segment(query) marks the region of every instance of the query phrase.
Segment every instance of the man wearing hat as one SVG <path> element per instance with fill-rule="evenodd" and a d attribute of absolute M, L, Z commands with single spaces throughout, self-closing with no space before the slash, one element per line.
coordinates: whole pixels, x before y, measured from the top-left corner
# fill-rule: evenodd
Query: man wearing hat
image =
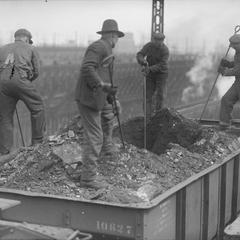
<path fill-rule="evenodd" d="M 32 35 L 27 29 L 18 29 L 14 35 L 15 41 L 0 48 L 0 137 L 0 154 L 6 154 L 10 152 L 13 144 L 13 116 L 18 100 L 22 100 L 29 110 L 31 115 L 32 137 L 32 145 L 34 145 L 42 142 L 43 140 L 45 129 L 45 118 L 43 101 L 32 83 L 39 75 L 39 56 L 35 48 L 31 46 L 32 42 Z"/>
<path fill-rule="evenodd" d="M 154 33 L 153 36 L 152 41 L 144 45 L 142 49 L 138 52 L 136 57 L 139 64 L 144 67 L 144 73 L 146 76 L 146 117 L 148 121 L 152 114 L 152 98 L 154 93 L 156 92 L 156 112 L 163 108 L 163 102 L 166 89 L 166 83 L 168 76 L 168 64 L 169 52 L 168 47 L 164 44 L 165 34 L 158 32 L 160 33 Z"/>
<path fill-rule="evenodd" d="M 222 59 L 219 67 L 218 72 L 222 74 L 222 76 L 235 76 L 235 81 L 228 91 L 224 95 L 221 100 L 220 117 L 220 128 L 221 130 L 225 130 L 229 128 L 230 127 L 231 115 L 233 108 L 234 104 L 239 100 L 240 100 L 240 34 L 235 34 L 229 39 L 230 43 L 230 47 L 232 47 L 235 51 L 234 61 L 229 61 L 225 59 Z"/>
<path fill-rule="evenodd" d="M 98 176 L 97 171 L 97 161 L 102 152 L 111 153 L 113 146 L 112 139 L 112 135 L 114 116 L 111 102 L 112 96 L 116 94 L 116 88 L 111 86 L 111 68 L 113 63 L 112 50 L 120 37 L 124 37 L 124 33 L 118 30 L 118 25 L 116 21 L 112 19 L 108 19 L 103 22 L 102 29 L 103 30 L 96 32 L 101 35 L 100 39 L 92 43 L 86 50 L 82 63 L 79 77 L 76 88 L 75 96 L 80 113 L 82 122 L 84 129 L 84 133 L 85 143 L 83 151 L 83 159 L 81 169 L 81 175 L 80 186 L 82 187 L 98 189 L 109 186 L 106 181 Z"/>
<path fill-rule="evenodd" d="M 145 44 L 141 50 L 137 54 L 137 60 L 140 65 L 144 67 L 143 73 L 146 77 L 146 109 L 146 117 L 148 122 L 152 114 L 152 97 L 156 91 L 156 112 L 163 108 L 163 102 L 165 95 L 166 87 L 166 83 L 168 76 L 168 64 L 169 52 L 168 48 L 164 43 L 164 39 L 165 37 L 163 33 L 154 33 L 153 36 L 152 41 Z"/>

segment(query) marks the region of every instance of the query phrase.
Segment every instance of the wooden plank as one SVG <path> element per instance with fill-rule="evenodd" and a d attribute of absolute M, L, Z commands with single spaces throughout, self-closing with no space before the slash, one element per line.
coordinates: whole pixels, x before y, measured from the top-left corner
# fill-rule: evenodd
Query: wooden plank
<path fill-rule="evenodd" d="M 225 214 L 225 224 L 228 224 L 231 218 L 232 210 L 232 197 L 233 185 L 234 165 L 234 161 L 233 161 L 226 163 L 226 193 Z"/>
<path fill-rule="evenodd" d="M 238 156 L 234 158 L 233 176 L 233 184 L 232 199 L 232 203 L 231 216 L 231 220 L 229 221 L 233 221 L 237 216 L 237 212 L 238 196 L 239 180 L 239 156 Z"/>
<path fill-rule="evenodd" d="M 225 163 L 222 167 L 221 165 L 221 177 L 220 181 L 221 181 L 220 185 L 219 194 L 220 194 L 219 201 L 219 222 L 218 226 L 217 239 L 221 240 L 223 239 L 225 223 L 225 219 L 226 201 L 226 165 Z"/>
<path fill-rule="evenodd" d="M 202 210 L 202 230 L 201 239 L 204 240 L 208 239 L 208 224 L 209 214 L 209 174 L 208 174 L 204 176 L 203 181 L 203 193 Z"/>
<path fill-rule="evenodd" d="M 183 190 L 177 192 L 176 197 L 176 240 L 185 240 L 185 236 L 186 220 L 186 188 L 181 189 Z"/>
<path fill-rule="evenodd" d="M 151 209 L 144 212 L 144 235 L 142 239 L 161 240 L 176 240 L 176 230 L 175 232 L 176 226 L 176 195 L 173 195 L 157 206 Z"/>
<path fill-rule="evenodd" d="M 186 225 L 185 240 L 188 240 L 199 239 L 201 227 L 201 215 L 202 197 L 203 193 L 202 192 L 202 181 L 198 181 L 193 183 L 186 188 Z"/>
<path fill-rule="evenodd" d="M 218 191 L 220 183 L 220 179 L 219 177 L 220 173 L 220 169 L 218 169 L 210 174 L 209 175 L 209 207 L 208 226 L 208 234 L 207 239 L 214 239 L 212 238 L 216 235 L 218 223 L 219 201 L 219 195 Z"/>
<path fill-rule="evenodd" d="M 0 198 L 0 208 L 2 211 L 13 207 L 19 205 L 21 202 L 17 200 L 13 200 L 9 199 Z"/>

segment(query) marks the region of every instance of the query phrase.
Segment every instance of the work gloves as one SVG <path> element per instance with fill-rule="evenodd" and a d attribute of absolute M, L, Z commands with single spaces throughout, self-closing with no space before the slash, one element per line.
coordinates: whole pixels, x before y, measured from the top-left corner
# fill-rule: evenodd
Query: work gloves
<path fill-rule="evenodd" d="M 146 59 L 143 59 L 143 61 L 141 63 L 142 66 L 148 66 L 148 63 Z"/>
<path fill-rule="evenodd" d="M 146 76 L 150 73 L 150 68 L 148 66 L 144 66 L 146 67 L 143 67 L 141 71 L 142 71 L 143 75 Z"/>
<path fill-rule="evenodd" d="M 227 59 L 222 58 L 219 65 L 218 69 L 218 73 L 222 75 L 224 75 L 225 70 L 229 63 L 229 61 L 225 60 Z"/>
<path fill-rule="evenodd" d="M 219 68 L 218 69 L 218 73 L 223 74 L 221 75 L 225 75 L 225 73 L 226 69 L 231 68 L 235 67 L 234 66 L 234 62 L 231 62 L 227 60 L 224 58 L 222 58 L 220 62 Z"/>
<path fill-rule="evenodd" d="M 101 85 L 103 92 L 107 93 L 109 95 L 116 95 L 117 91 L 117 87 L 115 86 L 112 87 L 111 84 L 107 83 L 102 83 Z"/>
<path fill-rule="evenodd" d="M 114 95 L 107 95 L 107 102 L 112 105 L 114 102 Z"/>
<path fill-rule="evenodd" d="M 150 73 L 150 69 L 148 65 L 148 63 L 146 59 L 143 59 L 142 64 L 141 62 L 142 68 L 142 70 L 141 70 L 144 76 L 146 76 Z"/>
<path fill-rule="evenodd" d="M 116 108 L 115 110 L 114 97 L 113 95 L 107 95 L 107 102 L 112 105 L 113 105 L 113 109 L 114 115 L 119 114 L 121 114 L 121 107 L 120 103 L 116 98 L 115 102 L 116 100 Z"/>
<path fill-rule="evenodd" d="M 220 65 L 218 68 L 218 73 L 221 73 L 219 74 L 224 75 L 226 70 L 226 67 L 224 67 Z"/>
<path fill-rule="evenodd" d="M 221 59 L 220 65 L 223 67 L 228 67 L 229 65 L 229 61 L 223 58 L 224 59 Z"/>

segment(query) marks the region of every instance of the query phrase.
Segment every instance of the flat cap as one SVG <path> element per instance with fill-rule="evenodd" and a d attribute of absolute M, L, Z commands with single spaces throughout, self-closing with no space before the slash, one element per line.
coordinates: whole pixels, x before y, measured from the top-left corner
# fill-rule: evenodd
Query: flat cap
<path fill-rule="evenodd" d="M 32 37 L 32 36 L 30 32 L 28 30 L 24 29 L 19 29 L 14 33 L 14 37 L 21 36 L 27 36 L 30 40 Z"/>
<path fill-rule="evenodd" d="M 164 39 L 165 37 L 165 35 L 164 34 L 160 32 L 155 32 L 157 33 L 153 33 L 153 39 Z"/>
<path fill-rule="evenodd" d="M 234 44 L 235 42 L 235 44 L 240 43 L 240 34 L 235 34 L 229 38 L 229 42 Z"/>

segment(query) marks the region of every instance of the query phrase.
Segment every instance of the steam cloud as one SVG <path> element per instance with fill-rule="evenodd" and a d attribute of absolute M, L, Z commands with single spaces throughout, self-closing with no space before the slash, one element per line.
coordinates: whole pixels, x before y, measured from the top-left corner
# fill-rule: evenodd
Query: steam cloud
<path fill-rule="evenodd" d="M 212 54 L 207 56 L 197 58 L 195 64 L 186 74 L 189 79 L 190 85 L 183 90 L 182 97 L 181 99 L 183 103 L 187 103 L 205 98 L 208 96 L 215 80 L 217 76 L 217 72 L 218 62 L 216 63 Z M 218 99 L 222 98 L 222 97 L 227 91 L 231 86 L 235 80 L 235 77 L 224 77 L 219 75 L 215 86 L 217 93 L 213 96 Z"/>
<path fill-rule="evenodd" d="M 195 64 L 186 74 L 186 75 L 189 79 L 191 85 L 184 89 L 182 95 L 182 99 L 181 99 L 184 103 L 188 103 L 193 100 L 200 99 L 206 95 L 206 86 L 208 86 L 214 76 L 214 65 L 213 61 L 212 56 L 208 55 L 206 56 L 202 56 L 196 59 L 196 63 Z"/>

